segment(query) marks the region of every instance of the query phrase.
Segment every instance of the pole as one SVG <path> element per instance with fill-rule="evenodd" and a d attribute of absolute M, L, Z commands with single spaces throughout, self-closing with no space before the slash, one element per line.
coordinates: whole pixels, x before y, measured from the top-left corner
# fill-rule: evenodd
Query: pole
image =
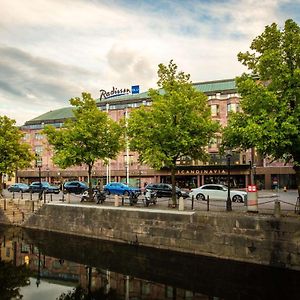
<path fill-rule="evenodd" d="M 42 200 L 42 190 L 41 175 L 41 167 L 39 164 L 38 168 L 39 172 L 39 190 L 40 188 L 39 193 L 39 200 Z"/>
<path fill-rule="evenodd" d="M 111 182 L 110 168 L 110 164 L 111 162 L 109 158 L 108 161 L 106 168 L 106 184 L 110 182 Z M 106 106 L 106 112 L 108 116 L 109 113 L 109 103 L 107 103 Z"/>
<path fill-rule="evenodd" d="M 128 110 L 126 107 L 125 115 L 125 119 L 126 135 L 126 184 L 129 185 L 129 143 L 127 134 L 128 120 Z"/>
<path fill-rule="evenodd" d="M 232 211 L 232 206 L 230 194 L 230 164 L 232 156 L 231 154 L 227 154 L 226 158 L 227 158 L 228 175 L 228 191 L 226 205 L 226 210 L 228 211 Z"/>

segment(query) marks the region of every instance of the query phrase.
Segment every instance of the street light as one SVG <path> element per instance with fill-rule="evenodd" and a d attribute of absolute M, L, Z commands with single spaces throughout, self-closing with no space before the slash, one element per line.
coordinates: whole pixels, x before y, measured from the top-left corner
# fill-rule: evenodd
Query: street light
<path fill-rule="evenodd" d="M 226 205 L 226 210 L 228 211 L 232 211 L 232 206 L 230 194 L 230 166 L 232 155 L 233 154 L 229 153 L 226 156 L 227 164 L 228 176 L 227 181 L 228 179 L 228 191 Z"/>
<path fill-rule="evenodd" d="M 36 284 L 38 288 L 39 286 L 41 281 L 40 278 L 41 278 L 40 273 L 41 257 L 41 253 L 39 248 L 38 251 L 39 249 L 38 256 L 38 270 Z"/>
<path fill-rule="evenodd" d="M 39 195 L 39 200 L 42 200 L 42 191 L 41 176 L 42 159 L 42 157 L 38 154 L 36 153 L 36 167 L 38 167 L 39 179 L 39 190 L 40 188 Z"/>
<path fill-rule="evenodd" d="M 50 177 L 50 170 L 48 166 L 48 164 L 46 168 L 47 174 L 47 181 L 50 183 L 51 182 Z"/>

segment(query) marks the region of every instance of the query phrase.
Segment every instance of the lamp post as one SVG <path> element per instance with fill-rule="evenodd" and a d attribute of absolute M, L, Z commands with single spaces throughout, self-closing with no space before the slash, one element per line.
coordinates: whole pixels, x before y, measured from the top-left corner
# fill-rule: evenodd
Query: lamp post
<path fill-rule="evenodd" d="M 226 210 L 228 211 L 232 211 L 232 206 L 230 194 L 230 170 L 232 154 L 230 153 L 229 152 L 226 156 L 227 164 L 228 176 L 227 181 L 228 179 L 228 191 L 226 205 Z"/>
<path fill-rule="evenodd" d="M 50 184 L 51 183 L 50 176 L 50 170 L 48 166 L 48 164 L 46 168 L 47 174 L 47 180 Z"/>
<path fill-rule="evenodd" d="M 39 248 L 38 257 L 38 270 L 36 284 L 38 288 L 39 286 L 41 281 L 40 278 L 41 278 L 40 273 L 41 257 L 41 253 Z"/>
<path fill-rule="evenodd" d="M 253 170 L 253 184 L 256 185 L 256 164 L 253 164 L 252 168 Z"/>
<path fill-rule="evenodd" d="M 42 159 L 42 157 L 38 154 L 36 154 L 36 166 L 38 167 L 39 183 L 39 200 L 42 200 L 42 191 L 41 176 Z"/>

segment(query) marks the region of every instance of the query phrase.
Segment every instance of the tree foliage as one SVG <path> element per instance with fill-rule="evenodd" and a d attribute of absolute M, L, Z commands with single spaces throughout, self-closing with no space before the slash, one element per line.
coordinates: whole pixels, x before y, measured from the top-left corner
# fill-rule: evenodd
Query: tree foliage
<path fill-rule="evenodd" d="M 239 53 L 237 58 L 256 76 L 244 74 L 236 80 L 237 84 L 238 90 L 242 97 L 240 104 L 243 111 L 231 115 L 223 136 L 225 146 L 230 147 L 239 147 L 243 149 L 254 147 L 262 154 L 271 156 L 275 159 L 283 159 L 287 162 L 293 162 L 295 167 L 297 180 L 300 194 L 300 172 L 299 168 L 300 162 L 300 28 L 293 20 L 287 20 L 283 29 L 280 29 L 274 22 L 271 26 L 266 26 L 265 31 L 259 36 L 254 39 L 250 47 L 253 52 Z"/>
<path fill-rule="evenodd" d="M 32 272 L 24 265 L 18 266 L 14 266 L 12 262 L 8 262 L 0 261 L 0 291 L 1 299 L 5 300 L 16 299 L 20 299 L 23 297 L 20 293 L 20 288 L 29 284 L 29 277 L 32 276 Z"/>
<path fill-rule="evenodd" d="M 189 79 L 190 75 L 177 71 L 177 65 L 171 60 L 168 66 L 160 64 L 158 68 L 158 87 L 162 89 L 150 89 L 149 94 L 152 101 L 152 106 L 143 106 L 131 112 L 128 124 L 128 134 L 130 138 L 130 148 L 138 152 L 140 161 L 149 165 L 157 169 L 164 167 L 171 168 L 173 192 L 173 200 L 175 196 L 175 175 L 176 161 L 187 156 L 193 159 L 207 160 L 206 146 L 217 131 L 219 127 L 217 123 L 212 121 L 210 110 L 207 104 L 207 97 L 201 92 L 195 89 Z"/>
<path fill-rule="evenodd" d="M 74 106 L 73 112 L 74 118 L 66 120 L 62 129 L 57 130 L 52 126 L 48 126 L 43 130 L 47 135 L 49 143 L 54 147 L 53 162 L 63 168 L 72 166 L 85 164 L 88 168 L 88 179 L 91 190 L 91 175 L 94 164 L 97 160 L 101 160 L 106 161 L 115 158 L 122 146 L 121 140 L 122 134 L 122 129 L 118 123 L 109 118 L 106 112 L 103 112 L 98 109 L 95 101 L 89 93 L 82 93 L 82 99 L 78 97 L 70 99 L 70 103 Z"/>
<path fill-rule="evenodd" d="M 6 116 L 0 116 L 0 181 L 1 179 L 0 188 L 0 192 L 2 189 L 2 175 L 5 174 L 12 175 L 17 169 L 21 169 L 29 166 L 31 161 L 33 160 L 33 156 L 30 150 L 30 146 L 22 141 L 23 134 L 17 126 L 15 126 L 15 120 L 10 119 Z"/>

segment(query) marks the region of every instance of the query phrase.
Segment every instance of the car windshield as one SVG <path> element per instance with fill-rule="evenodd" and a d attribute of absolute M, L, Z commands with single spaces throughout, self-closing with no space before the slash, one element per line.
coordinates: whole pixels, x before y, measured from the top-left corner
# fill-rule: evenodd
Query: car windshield
<path fill-rule="evenodd" d="M 51 185 L 47 182 L 42 182 L 42 185 L 45 186 L 49 187 Z"/>

